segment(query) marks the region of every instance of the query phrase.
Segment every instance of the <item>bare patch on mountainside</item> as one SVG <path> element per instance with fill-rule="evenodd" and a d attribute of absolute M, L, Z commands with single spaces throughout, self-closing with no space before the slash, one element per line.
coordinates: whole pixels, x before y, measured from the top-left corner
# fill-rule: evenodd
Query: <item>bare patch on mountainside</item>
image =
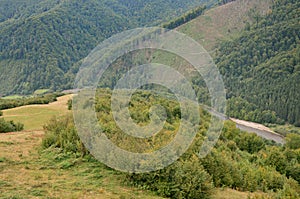
<path fill-rule="evenodd" d="M 194 39 L 200 43 L 206 50 L 210 51 L 214 49 L 220 40 L 224 40 L 232 38 L 239 34 L 240 31 L 244 29 L 247 23 L 255 23 L 256 17 L 267 14 L 268 12 L 272 12 L 270 8 L 272 4 L 272 0 L 238 0 L 221 6 L 211 9 L 207 11 L 202 15 L 186 24 L 183 25 L 178 28 L 178 32 L 179 31 L 186 34 Z"/>

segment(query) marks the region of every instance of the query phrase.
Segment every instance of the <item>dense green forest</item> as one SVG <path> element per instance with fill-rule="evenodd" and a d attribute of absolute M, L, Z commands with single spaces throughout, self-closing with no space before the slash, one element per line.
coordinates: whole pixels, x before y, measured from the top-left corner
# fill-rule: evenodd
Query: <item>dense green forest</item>
<path fill-rule="evenodd" d="M 300 97 L 300 35 L 299 16 L 300 2 L 295 0 L 285 0 L 281 1 L 275 1 L 270 12 L 264 17 L 256 16 L 255 24 L 247 26 L 245 31 L 236 39 L 227 42 L 223 42 L 217 52 L 215 60 L 223 76 L 228 91 L 227 94 L 229 99 L 229 115 L 236 117 L 253 121 L 262 122 L 281 123 L 283 120 L 295 125 L 300 126 L 300 105 L 299 101 Z M 255 110 L 268 111 L 267 116 L 255 114 Z"/>
<path fill-rule="evenodd" d="M 0 95 L 5 95 L 13 93 L 28 94 L 39 88 L 49 88 L 53 90 L 72 88 L 74 77 L 80 65 L 79 61 L 88 55 L 89 52 L 99 43 L 106 38 L 118 32 L 141 26 L 157 25 L 172 19 L 192 8 L 211 1 L 196 0 L 188 1 L 154 0 L 156 1 L 130 0 L 118 0 L 114 1 L 106 0 L 76 1 L 49 0 L 27 1 L 15 1 L 1 0 L 0 5 L 0 85 Z"/>
<path fill-rule="evenodd" d="M 300 136 L 295 134 L 288 135 L 286 146 L 277 145 L 272 142 L 264 140 L 256 135 L 242 132 L 236 128 L 234 123 L 226 122 L 222 133 L 220 139 L 213 150 L 207 157 L 200 159 L 197 155 L 205 137 L 209 123 L 210 115 L 206 112 L 200 109 L 202 119 L 195 139 L 190 147 L 184 155 L 178 160 L 166 168 L 154 172 L 138 174 L 123 174 L 124 183 L 144 189 L 151 190 L 161 196 L 175 198 L 210 198 L 215 188 L 222 187 L 227 187 L 243 191 L 260 191 L 265 192 L 267 198 L 289 198 L 294 199 L 299 198 L 300 166 Z M 125 150 L 141 153 L 148 153 L 164 146 L 173 139 L 178 129 L 178 121 L 181 117 L 177 109 L 177 102 L 148 91 L 139 91 L 135 92 L 130 102 L 130 111 L 133 118 L 138 125 L 146 125 L 149 121 L 149 108 L 154 104 L 158 103 L 164 107 L 167 113 L 167 117 L 166 122 L 162 130 L 153 137 L 145 139 L 136 138 L 129 136 L 120 130 L 116 124 L 112 116 L 110 103 L 111 97 L 111 91 L 107 89 L 99 89 L 93 102 L 99 119 L 99 124 L 108 138 L 116 145 Z M 73 153 L 83 157 L 90 156 L 78 136 L 73 121 L 74 120 L 70 117 L 51 120 L 45 127 L 46 135 L 42 143 L 44 149 L 60 148 L 62 153 Z"/>
<path fill-rule="evenodd" d="M 299 71 L 299 29 L 296 8 L 299 7 L 299 3 L 294 1 L 284 1 L 273 4 L 272 9 L 265 16 L 261 16 L 252 9 L 248 13 L 253 19 L 252 24 L 247 23 L 245 30 L 240 33 L 238 37 L 230 41 L 220 42 L 220 45 L 213 56 L 219 68 L 224 80 L 227 93 L 227 114 L 232 117 L 265 124 L 283 124 L 286 122 L 299 126 L 300 109 L 299 96 L 300 84 Z M 190 78 L 200 102 L 209 105 L 210 99 L 208 91 L 202 77 L 198 75 L 194 76 L 195 73 L 190 74 L 187 72 L 191 67 L 188 63 L 173 55 L 157 50 L 144 50 L 146 51 L 125 56 L 115 62 L 115 66 L 106 71 L 100 84 L 101 87 L 106 87 L 113 88 L 121 73 L 124 73 L 130 69 L 130 66 L 151 62 L 160 63 L 172 66 Z M 193 11 L 176 19 L 169 23 L 175 27 Z M 118 68 L 122 65 L 122 69 Z"/>
<path fill-rule="evenodd" d="M 93 47 L 99 42 L 115 33 L 141 25 L 160 24 L 162 18 L 166 20 L 171 19 L 200 2 L 195 1 L 188 3 L 180 1 L 173 2 L 169 1 L 148 2 L 138 1 L 91 1 L 84 3 L 79 2 L 53 1 L 40 0 L 19 2 L 1 1 L 0 32 L 1 45 L 0 50 L 0 94 L 4 95 L 13 93 L 28 94 L 39 88 L 50 88 L 54 90 L 68 89 L 72 87 L 74 77 L 80 65 L 80 60 L 86 56 Z M 299 87 L 299 31 L 299 2 L 290 0 L 275 1 L 270 12 L 265 16 L 256 15 L 253 9 L 254 24 L 248 24 L 240 36 L 232 41 L 222 42 L 216 53 L 215 60 L 224 78 L 228 95 L 228 115 L 242 119 L 265 123 L 276 123 L 281 124 L 287 121 L 292 124 L 300 126 Z M 173 28 L 188 20 L 192 19 L 203 12 L 201 6 L 164 25 L 169 28 Z M 201 88 L 203 81 L 197 80 L 193 82 L 202 84 L 196 90 L 199 95 L 205 95 L 205 89 Z M 205 2 L 213 3 L 215 1 L 200 1 Z"/>

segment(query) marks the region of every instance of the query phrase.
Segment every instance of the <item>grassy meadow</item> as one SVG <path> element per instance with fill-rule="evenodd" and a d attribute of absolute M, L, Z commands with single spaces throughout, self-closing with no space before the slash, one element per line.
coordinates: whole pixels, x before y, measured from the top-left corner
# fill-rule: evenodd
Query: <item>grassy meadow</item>
<path fill-rule="evenodd" d="M 66 96 L 59 97 L 57 101 L 49 104 L 43 105 L 28 105 L 6 110 L 3 110 L 3 116 L 5 120 L 12 120 L 24 124 L 24 130 L 30 131 L 33 130 L 42 130 L 44 125 L 53 117 L 57 117 L 62 116 L 70 112 L 67 108 L 67 102 L 70 98 L 71 100 L 72 95 L 64 95 Z"/>

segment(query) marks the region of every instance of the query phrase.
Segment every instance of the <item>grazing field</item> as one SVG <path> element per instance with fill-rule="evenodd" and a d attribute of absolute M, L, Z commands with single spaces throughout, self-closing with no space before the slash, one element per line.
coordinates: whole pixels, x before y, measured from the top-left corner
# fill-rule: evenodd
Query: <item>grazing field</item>
<path fill-rule="evenodd" d="M 73 95 L 60 96 L 57 101 L 48 105 L 32 105 L 20 107 L 3 111 L 4 113 L 4 118 L 24 123 L 26 131 L 14 133 L 0 134 L 0 198 L 160 198 L 147 191 L 142 191 L 135 188 L 128 187 L 122 183 L 121 175 L 98 162 L 67 154 L 62 155 L 60 151 L 54 149 L 46 151 L 42 151 L 40 147 L 42 139 L 44 135 L 43 126 L 46 123 L 53 117 L 63 116 L 71 111 L 67 111 L 67 102 Z"/>
<path fill-rule="evenodd" d="M 3 110 L 3 116 L 5 120 L 12 120 L 24 124 L 24 129 L 28 131 L 33 130 L 42 130 L 44 125 L 54 116 L 58 117 L 64 115 L 69 112 L 70 112 L 67 108 L 67 102 L 70 98 L 71 100 L 72 95 L 64 95 L 66 96 L 59 97 L 56 102 L 51 103 L 46 105 L 32 105 L 24 106 L 6 110 Z"/>
<path fill-rule="evenodd" d="M 122 182 L 121 175 L 98 162 L 79 157 L 72 155 L 63 154 L 56 150 L 42 151 L 39 148 L 44 131 L 34 131 L 32 132 L 10 133 L 0 135 L 0 198 L 91 198 L 159 198 L 149 192 L 126 186 Z"/>
<path fill-rule="evenodd" d="M 0 98 L 3 99 L 8 99 L 6 100 L 15 99 L 20 99 L 24 97 L 25 96 L 19 95 L 10 95 L 12 96 L 7 96 Z"/>
<path fill-rule="evenodd" d="M 125 185 L 121 175 L 98 162 L 89 160 L 71 155 L 63 155 L 56 150 L 42 151 L 39 149 L 44 132 L 42 131 L 0 134 L 0 198 L 102 198 L 122 198 L 126 199 L 130 198 L 157 199 L 161 198 L 148 191 L 142 190 Z M 215 189 L 212 199 L 246 199 L 250 197 L 265 195 L 261 193 L 255 193 L 241 192 L 230 189 Z"/>

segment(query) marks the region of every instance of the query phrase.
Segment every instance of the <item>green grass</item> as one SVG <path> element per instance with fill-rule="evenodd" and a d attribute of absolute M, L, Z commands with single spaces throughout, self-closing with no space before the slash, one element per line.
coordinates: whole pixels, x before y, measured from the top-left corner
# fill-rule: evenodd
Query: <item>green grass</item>
<path fill-rule="evenodd" d="M 7 177 L 3 179 L 0 178 L 0 190 L 1 194 L 0 198 L 14 198 L 12 197 L 33 198 L 37 197 L 40 198 L 140 198 L 144 199 L 161 198 L 149 191 L 141 190 L 125 185 L 124 180 L 124 174 L 116 172 L 90 157 L 83 158 L 73 155 L 64 154 L 56 149 L 49 149 L 45 151 L 42 151 L 30 161 L 26 161 L 22 160 L 15 164 L 4 162 L 0 163 L 0 168 L 3 167 L 3 175 Z M 14 174 L 9 174 L 12 170 L 22 170 L 16 179 Z"/>
<path fill-rule="evenodd" d="M 51 90 L 49 89 L 39 89 L 35 91 L 34 94 L 35 95 L 41 95 L 46 93 Z"/>
<path fill-rule="evenodd" d="M 57 102 L 52 103 L 48 105 L 32 105 L 24 106 L 6 110 L 3 110 L 3 116 L 5 120 L 12 120 L 15 122 L 19 122 L 23 124 L 24 124 L 24 130 L 42 130 L 44 125 L 53 117 L 56 116 L 61 116 L 66 114 L 70 112 L 67 108 L 67 102 L 69 98 L 70 100 L 70 96 L 66 95 L 66 96 L 59 97 Z"/>
<path fill-rule="evenodd" d="M 43 129 L 43 125 L 48 122 L 50 118 L 59 115 L 59 110 L 55 110 L 50 108 L 46 108 L 38 106 L 36 107 L 30 106 L 19 109 L 14 109 L 8 110 L 4 112 L 5 117 L 4 115 L 5 120 L 12 120 L 16 122 L 20 122 L 20 123 L 24 124 L 24 130 L 39 130 Z"/>
<path fill-rule="evenodd" d="M 43 150 L 39 149 L 43 132 L 38 131 L 34 132 L 24 132 L 7 135 L 0 135 L 0 199 L 5 198 L 115 198 L 117 199 L 122 198 L 126 199 L 133 198 L 151 198 L 161 198 L 149 191 L 140 190 L 126 185 L 124 181 L 124 174 L 115 171 L 107 167 L 90 157 L 81 158 L 80 155 L 63 153 L 57 149 L 51 149 Z M 58 117 L 69 113 L 66 103 L 70 96 L 61 96 L 58 101 L 48 105 L 30 105 L 7 110 L 4 111 L 4 118 L 24 123 L 26 130 L 39 129 L 54 116 Z"/>
<path fill-rule="evenodd" d="M 7 146 L 12 145 L 15 143 L 11 142 L 5 141 L 0 141 L 0 145 L 9 145 Z"/>
<path fill-rule="evenodd" d="M 10 95 L 12 96 L 7 96 L 0 98 L 3 99 L 9 100 L 14 99 L 21 99 L 25 97 L 26 97 L 28 96 L 16 95 Z"/>
<path fill-rule="evenodd" d="M 6 158 L 4 157 L 0 157 L 0 163 L 3 162 L 7 161 L 6 160 Z"/>

